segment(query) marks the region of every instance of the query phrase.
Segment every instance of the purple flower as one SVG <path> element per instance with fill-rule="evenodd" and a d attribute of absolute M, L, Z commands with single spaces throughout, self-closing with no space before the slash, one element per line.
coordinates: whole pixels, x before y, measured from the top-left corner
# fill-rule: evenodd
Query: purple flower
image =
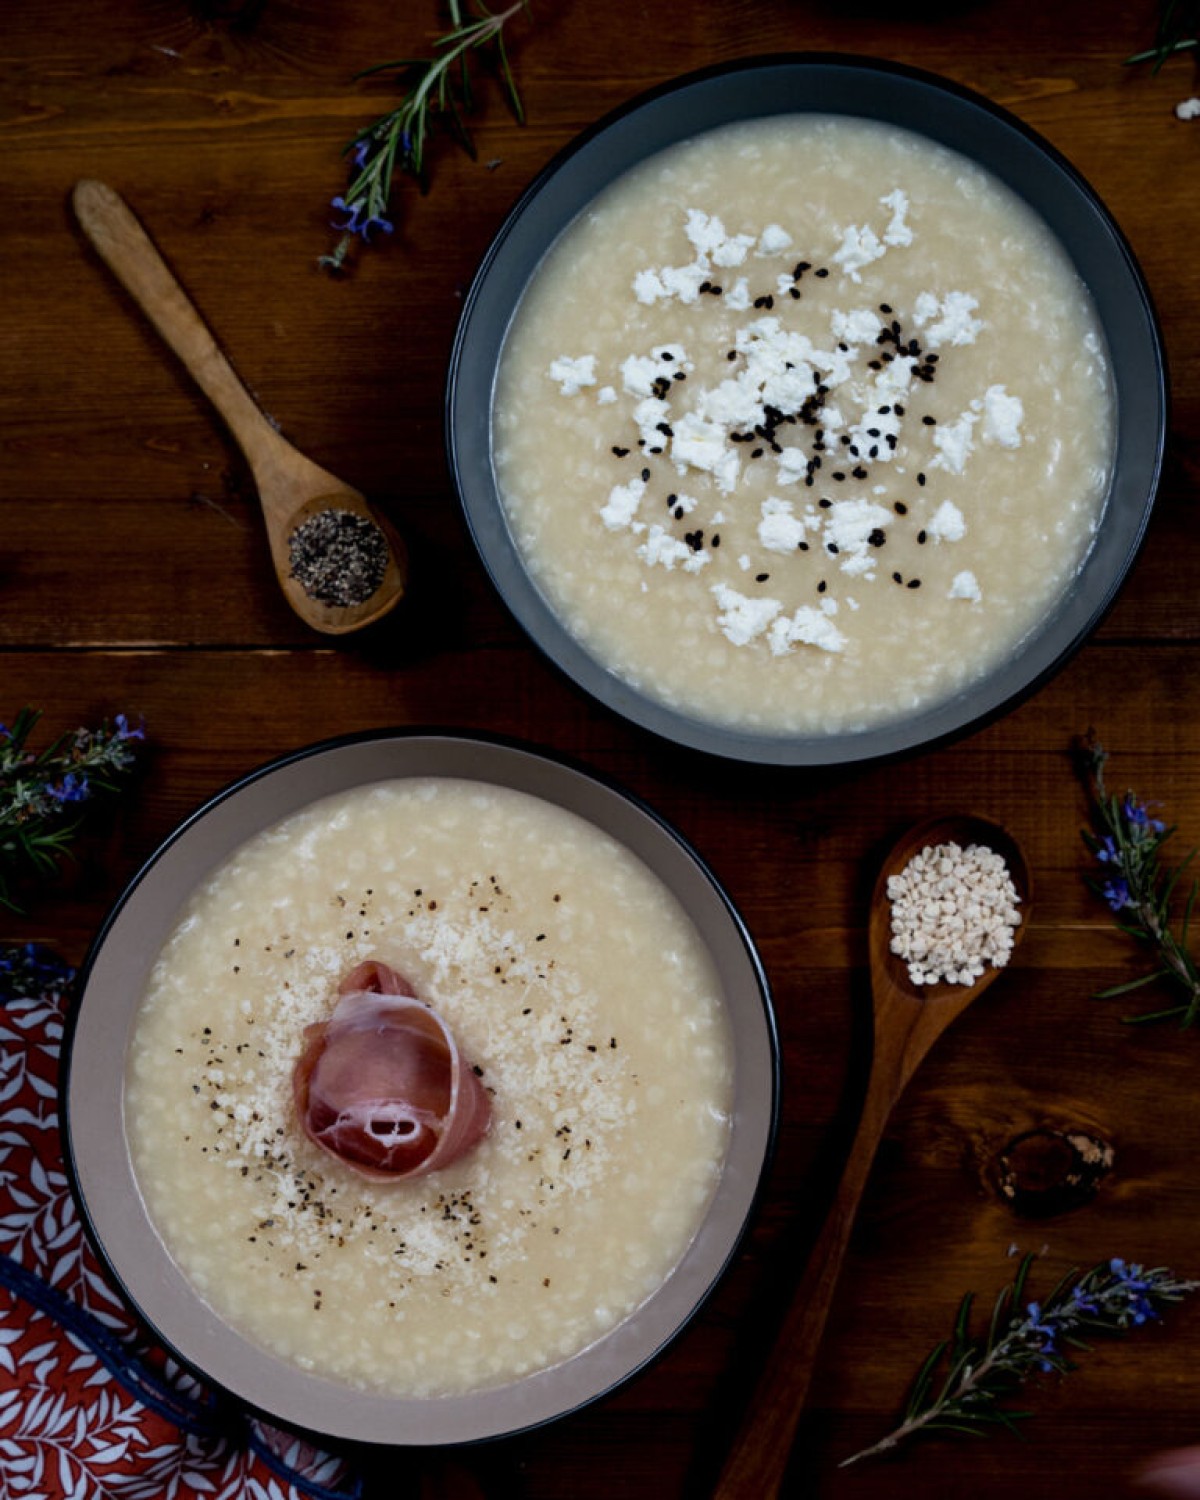
<path fill-rule="evenodd" d="M 1128 884 L 1124 878 L 1106 881 L 1102 888 L 1101 894 L 1115 913 L 1132 904 Z"/>
<path fill-rule="evenodd" d="M 1096 851 L 1096 857 L 1101 863 L 1121 864 L 1121 854 L 1112 835 L 1105 837 L 1102 844 Z"/>
<path fill-rule="evenodd" d="M 367 242 L 371 228 L 379 228 L 388 233 L 393 232 L 393 226 L 386 218 L 370 216 L 366 200 L 358 199 L 349 205 L 340 194 L 330 201 L 334 208 L 347 215 L 346 223 L 333 225 L 339 232 L 358 234 Z"/>
<path fill-rule="evenodd" d="M 354 156 L 355 167 L 361 172 L 367 165 L 370 158 L 372 147 L 372 143 L 369 139 L 360 141 L 355 145 Z"/>
<path fill-rule="evenodd" d="M 1072 1310 L 1081 1313 L 1096 1313 L 1099 1309 L 1099 1305 L 1091 1294 L 1082 1283 L 1077 1283 L 1072 1290 Z"/>
<path fill-rule="evenodd" d="M 1149 830 L 1155 833 L 1161 833 L 1165 831 L 1165 825 L 1162 821 L 1150 818 L 1146 807 L 1140 804 L 1130 794 L 1125 797 L 1123 808 L 1124 817 L 1131 827 L 1141 830 Z"/>
<path fill-rule="evenodd" d="M 126 714 L 116 714 L 115 719 L 116 736 L 119 741 L 142 740 L 145 736 L 144 721 L 135 726 L 130 727 Z"/>
<path fill-rule="evenodd" d="M 45 790 L 48 796 L 60 804 L 76 803 L 84 800 L 89 796 L 90 792 L 86 776 L 78 776 L 73 772 L 68 772 L 60 782 L 46 786 Z"/>
<path fill-rule="evenodd" d="M 1044 1373 L 1053 1370 L 1054 1366 L 1050 1358 L 1058 1353 L 1056 1341 L 1058 1330 L 1054 1323 L 1043 1319 L 1041 1305 L 1035 1301 L 1027 1304 L 1028 1323 L 1030 1330 L 1041 1335 L 1041 1342 L 1037 1349 L 1043 1356 L 1040 1362 L 1040 1368 Z"/>

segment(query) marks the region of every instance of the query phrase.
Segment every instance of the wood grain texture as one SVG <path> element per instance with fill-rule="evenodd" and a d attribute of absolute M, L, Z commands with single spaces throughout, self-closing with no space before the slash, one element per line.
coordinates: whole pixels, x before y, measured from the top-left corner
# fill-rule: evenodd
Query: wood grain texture
<path fill-rule="evenodd" d="M 1199 1439 L 1200 1302 L 1038 1389 L 1026 1441 L 928 1442 L 885 1462 L 840 1471 L 838 1460 L 887 1430 L 925 1348 L 946 1333 L 962 1291 L 992 1292 L 1012 1271 L 1011 1248 L 1046 1250 L 1048 1274 L 1118 1253 L 1200 1275 L 1200 1113 L 1195 1104 L 1200 1039 L 1122 1026 L 1122 1005 L 1090 996 L 1137 973 L 1137 956 L 1084 885 L 1083 796 L 1070 765 L 1071 740 L 1092 725 L 1113 753 L 1113 778 L 1161 801 L 1187 842 L 1200 842 L 1200 438 L 1200 197 L 1195 188 L 1200 126 L 1175 119 L 1173 104 L 1196 90 L 1192 62 L 1176 60 L 1157 78 L 1120 64 L 1153 34 L 1154 5 L 1088 0 L 1033 6 L 1001 0 L 894 7 L 857 0 L 711 0 L 670 7 L 633 0 L 537 0 L 513 45 L 530 124 L 518 128 L 489 88 L 477 124 L 478 162 L 445 145 L 435 152 L 429 196 L 405 190 L 397 235 L 340 281 L 319 271 L 347 139 L 389 102 L 386 85 L 350 81 L 360 66 L 426 50 L 438 26 L 435 2 L 266 0 L 248 29 L 177 0 L 60 0 L 54 7 L 7 7 L 0 31 L 4 333 L 0 346 L 0 719 L 27 701 L 45 707 L 48 734 L 119 711 L 145 715 L 151 736 L 139 789 L 87 835 L 77 864 L 22 917 L 0 916 L 0 937 L 52 939 L 77 962 L 123 884 L 179 820 L 232 779 L 273 756 L 336 733 L 395 725 L 457 725 L 533 739 L 614 777 L 665 814 L 709 859 L 758 939 L 778 1009 L 786 1081 L 779 1147 L 751 1233 L 710 1303 L 661 1361 L 611 1398 L 550 1428 L 458 1456 L 490 1497 L 549 1500 L 708 1494 L 781 1308 L 832 1198 L 862 1098 L 870 1047 L 866 915 L 877 864 L 902 828 L 942 809 L 973 807 L 1010 827 L 1028 853 L 1038 911 L 1012 968 L 932 1049 L 891 1118 L 870 1176 L 819 1359 L 787 1494 L 824 1500 L 1090 1499 L 1127 1495 L 1132 1468 L 1158 1447 Z M 835 773 L 744 771 L 653 741 L 585 699 L 532 649 L 492 593 L 456 508 L 441 447 L 442 383 L 462 296 L 491 237 L 519 192 L 575 133 L 646 87 L 720 59 L 799 48 L 859 52 L 915 64 L 982 90 L 1049 138 L 1094 183 L 1139 256 L 1164 323 L 1174 394 L 1166 479 L 1142 556 L 1098 635 L 1047 687 L 992 725 L 933 754 Z M 133 204 L 255 398 L 304 453 L 378 502 L 411 546 L 411 594 L 373 637 L 337 645 L 308 633 L 280 597 L 247 469 L 226 434 L 71 221 L 69 189 L 82 176 L 108 181 Z M 1029 1130 L 1085 1131 L 1113 1146 L 1113 1165 L 1090 1204 L 1048 1220 L 1022 1220 L 997 1189 L 997 1164 L 1011 1140 Z M 377 1457 L 372 1493 L 391 1496 L 410 1469 L 403 1454 Z"/>

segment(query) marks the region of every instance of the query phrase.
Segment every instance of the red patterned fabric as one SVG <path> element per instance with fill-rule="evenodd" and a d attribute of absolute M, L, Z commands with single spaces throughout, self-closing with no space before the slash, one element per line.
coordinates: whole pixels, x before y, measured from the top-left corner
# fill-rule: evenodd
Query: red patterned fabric
<path fill-rule="evenodd" d="M 228 1400 L 217 1398 L 147 1339 L 101 1270 L 81 1231 L 62 1165 L 57 1113 L 57 1072 L 66 1001 L 56 988 L 40 997 L 8 999 L 0 1008 L 0 1494 L 7 1500 L 269 1500 L 354 1496 L 360 1491 L 344 1460 L 248 1417 Z"/>

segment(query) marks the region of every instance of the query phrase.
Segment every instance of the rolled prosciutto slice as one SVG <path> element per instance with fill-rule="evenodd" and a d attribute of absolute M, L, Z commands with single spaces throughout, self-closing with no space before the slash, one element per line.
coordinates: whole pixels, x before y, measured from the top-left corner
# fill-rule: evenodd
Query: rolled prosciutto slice
<path fill-rule="evenodd" d="M 490 1128 L 490 1099 L 443 1021 L 417 998 L 406 979 L 384 963 L 369 960 L 356 968 L 339 984 L 339 999 L 330 1020 L 305 1028 L 306 1046 L 293 1072 L 293 1094 L 304 1133 L 317 1145 L 366 1178 L 391 1181 L 420 1176 L 450 1165 L 478 1142 Z"/>

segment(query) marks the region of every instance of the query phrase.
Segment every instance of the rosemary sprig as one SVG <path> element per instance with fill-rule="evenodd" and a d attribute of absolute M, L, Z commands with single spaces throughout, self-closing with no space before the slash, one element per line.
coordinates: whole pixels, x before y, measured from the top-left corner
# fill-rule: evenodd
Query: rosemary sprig
<path fill-rule="evenodd" d="M 17 714 L 11 726 L 0 724 L 0 904 L 16 912 L 15 888 L 28 877 L 53 878 L 83 819 L 83 804 L 119 790 L 122 779 L 135 763 L 132 743 L 145 737 L 142 726 L 131 726 L 124 714 L 94 730 L 82 728 L 62 735 L 36 754 L 28 749 L 28 739 L 42 715 L 27 706 Z"/>
<path fill-rule="evenodd" d="M 1153 73 L 1157 74 L 1171 56 L 1184 51 L 1196 49 L 1200 44 L 1200 0 L 1161 0 L 1154 45 L 1125 59 L 1126 66 L 1153 61 Z"/>
<path fill-rule="evenodd" d="M 1025 1255 L 1013 1280 L 999 1292 L 985 1332 L 973 1335 L 970 1328 L 974 1297 L 969 1293 L 961 1302 L 951 1338 L 937 1344 L 916 1374 L 900 1424 L 880 1441 L 842 1461 L 842 1467 L 891 1450 L 907 1439 L 921 1432 L 955 1432 L 979 1437 L 996 1425 L 1015 1431 L 1017 1422 L 1033 1413 L 1000 1405 L 1032 1375 L 1043 1372 L 1067 1373 L 1075 1368 L 1064 1352 L 1064 1346 L 1087 1351 L 1084 1335 L 1119 1334 L 1158 1317 L 1164 1309 L 1200 1287 L 1200 1281 L 1179 1280 L 1167 1267 L 1150 1269 L 1115 1258 L 1099 1264 L 1081 1276 L 1074 1270 L 1063 1277 L 1045 1299 L 1022 1304 L 1033 1255 Z M 944 1362 L 946 1372 L 938 1384 L 934 1379 Z"/>
<path fill-rule="evenodd" d="M 438 119 L 442 119 L 473 159 L 477 153 L 465 116 L 475 107 L 470 72 L 470 54 L 488 48 L 493 55 L 508 103 L 519 123 L 524 123 L 524 111 L 507 53 L 504 29 L 529 1 L 517 0 L 505 10 L 493 14 L 481 0 L 474 0 L 477 15 L 464 10 L 464 0 L 446 0 L 451 29 L 436 39 L 433 58 L 401 58 L 362 70 L 355 79 L 394 71 L 402 88 L 402 102 L 356 135 L 345 147 L 343 154 L 353 153 L 355 172 L 344 194 L 333 197 L 332 206 L 346 216 L 338 244 L 330 254 L 320 257 L 320 265 L 340 271 L 356 235 L 366 244 L 373 229 L 393 233 L 390 205 L 396 171 L 405 172 L 425 185 L 426 143 Z"/>
<path fill-rule="evenodd" d="M 1100 834 L 1085 829 L 1083 839 L 1105 872 L 1105 879 L 1088 879 L 1089 886 L 1110 905 L 1119 928 L 1147 946 L 1154 953 L 1154 967 L 1140 977 L 1100 992 L 1097 998 L 1114 998 L 1163 979 L 1183 990 L 1184 1003 L 1123 1018 L 1131 1024 L 1178 1017 L 1182 1028 L 1191 1027 L 1200 1012 L 1200 972 L 1187 949 L 1188 934 L 1199 882 L 1193 879 L 1185 901 L 1177 936 L 1171 929 L 1170 905 L 1178 883 L 1196 856 L 1195 848 L 1174 868 L 1162 861 L 1161 848 L 1176 830 L 1153 816 L 1131 791 L 1121 797 L 1108 793 L 1103 773 L 1109 755 L 1098 742 L 1091 738 L 1082 746 L 1081 760 Z"/>
<path fill-rule="evenodd" d="M 0 946 L 0 1003 L 19 998 L 40 999 L 49 994 L 60 994 L 73 982 L 75 971 L 52 950 L 42 945 L 32 943 Z"/>

